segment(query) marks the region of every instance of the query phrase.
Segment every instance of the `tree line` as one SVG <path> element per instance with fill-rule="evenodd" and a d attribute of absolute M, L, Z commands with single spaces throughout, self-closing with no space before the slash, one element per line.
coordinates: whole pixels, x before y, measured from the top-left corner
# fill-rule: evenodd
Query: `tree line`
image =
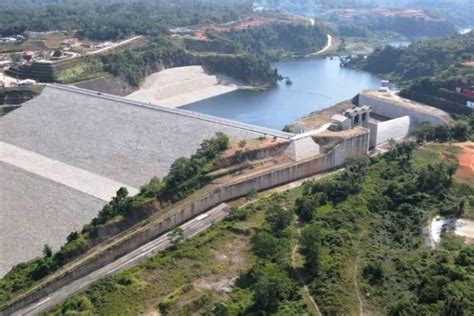
<path fill-rule="evenodd" d="M 73 1 L 68 0 L 62 1 L 6 1 L 2 1 L 0 13 L 0 35 L 5 36 L 20 34 L 26 31 L 72 31 L 79 30 L 81 36 L 95 40 L 107 40 L 120 39 L 134 35 L 141 35 L 156 36 L 166 34 L 170 28 L 211 22 L 220 23 L 236 20 L 243 14 L 252 14 L 251 2 L 234 0 L 224 1 L 211 0 L 207 1 L 179 0 L 174 1 L 164 0 L 143 0 L 135 1 L 115 0 L 97 1 L 93 0 Z"/>

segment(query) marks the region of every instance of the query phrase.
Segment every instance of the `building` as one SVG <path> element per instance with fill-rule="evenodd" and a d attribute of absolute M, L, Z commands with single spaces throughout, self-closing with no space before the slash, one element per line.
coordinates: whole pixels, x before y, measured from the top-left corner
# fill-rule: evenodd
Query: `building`
<path fill-rule="evenodd" d="M 370 147 L 374 147 L 385 143 L 392 139 L 402 139 L 414 132 L 423 124 L 427 123 L 437 125 L 446 124 L 452 122 L 452 119 L 448 113 L 439 109 L 407 99 L 400 97 L 396 91 L 386 90 L 367 90 L 360 93 L 358 100 L 360 106 L 369 106 L 372 110 L 372 116 L 367 123 L 371 133 L 370 140 Z"/>
<path fill-rule="evenodd" d="M 352 128 L 356 126 L 368 127 L 368 123 L 370 115 L 371 109 L 370 107 L 366 105 L 362 105 L 362 106 L 355 107 L 347 110 L 342 114 L 346 117 L 349 118 L 350 122 L 350 127 Z"/>
<path fill-rule="evenodd" d="M 340 114 L 334 114 L 331 118 L 331 124 L 329 128 L 331 130 L 346 130 L 352 128 L 352 120 L 348 117 L 344 115 Z"/>
<path fill-rule="evenodd" d="M 405 138 L 414 132 L 423 124 L 428 123 L 436 125 L 451 123 L 452 119 L 448 113 L 436 108 L 400 97 L 397 92 L 390 90 L 389 82 L 384 80 L 380 89 L 363 91 L 355 99 L 342 102 L 334 106 L 311 114 L 304 118 L 297 121 L 293 126 L 296 133 L 312 133 L 316 135 L 328 129 L 337 133 L 342 137 L 349 134 L 351 130 L 357 127 L 365 128 L 370 131 L 369 144 L 371 148 L 387 143 L 391 139 L 397 140 Z"/>

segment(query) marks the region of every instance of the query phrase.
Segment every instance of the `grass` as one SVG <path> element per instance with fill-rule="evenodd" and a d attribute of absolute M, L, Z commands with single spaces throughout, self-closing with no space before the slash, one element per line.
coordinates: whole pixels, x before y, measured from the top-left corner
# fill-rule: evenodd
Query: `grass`
<path fill-rule="evenodd" d="M 209 312 L 216 302 L 229 298 L 214 288 L 215 280 L 231 280 L 250 268 L 254 261 L 253 255 L 248 252 L 250 236 L 248 232 L 261 225 L 264 218 L 264 212 L 253 212 L 245 221 L 234 223 L 222 222 L 214 226 L 194 239 L 183 242 L 177 249 L 163 252 L 135 267 L 97 282 L 87 290 L 71 298 L 51 311 L 47 315 L 62 315 L 67 309 L 104 315 L 121 315 L 136 314 L 159 310 L 172 315 L 188 314 L 189 311 Z M 92 302 L 92 306 L 87 305 L 88 310 L 82 310 L 75 303 L 81 298 Z M 241 297 L 249 296 L 244 290 L 231 293 L 239 302 Z"/>
<path fill-rule="evenodd" d="M 445 153 L 447 153 L 454 157 L 461 153 L 462 151 L 462 149 L 457 146 L 449 144 L 428 144 L 424 147 L 426 148 L 442 154 Z"/>
<path fill-rule="evenodd" d="M 98 61 L 89 61 L 85 60 L 76 65 L 69 67 L 58 72 L 57 77 L 57 81 L 63 83 L 69 83 L 87 80 L 92 79 L 99 77 L 104 74 L 102 70 L 102 64 Z"/>
<path fill-rule="evenodd" d="M 427 165 L 428 164 L 433 164 L 439 162 L 443 159 L 441 155 L 440 156 L 441 151 L 437 151 L 440 149 L 435 147 L 434 149 L 429 147 L 421 147 L 414 151 L 412 163 L 415 168 L 419 168 Z M 456 146 L 451 146 L 454 147 Z"/>

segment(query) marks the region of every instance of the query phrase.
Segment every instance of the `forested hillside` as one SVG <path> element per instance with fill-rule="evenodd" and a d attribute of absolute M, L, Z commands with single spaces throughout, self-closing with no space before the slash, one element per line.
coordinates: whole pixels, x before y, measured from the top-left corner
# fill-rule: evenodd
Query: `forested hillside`
<path fill-rule="evenodd" d="M 114 0 L 99 1 L 89 0 L 73 1 L 69 0 L 59 1 L 32 1 L 9 1 L 0 3 L 0 35 L 5 36 L 18 34 L 29 31 L 80 30 L 81 35 L 88 38 L 100 40 L 121 39 L 135 34 L 155 36 L 164 34 L 171 28 L 179 26 L 192 25 L 208 22 L 215 22 L 220 23 L 235 20 L 245 14 L 252 14 L 250 1 L 240 0 L 219 1 L 215 0 L 205 1 L 181 0 L 142 0 L 136 1 Z"/>
<path fill-rule="evenodd" d="M 470 60 L 474 58 L 474 31 L 464 35 L 457 35 L 447 38 L 423 40 L 418 41 L 407 47 L 399 47 L 387 46 L 383 48 L 376 49 L 373 53 L 366 58 L 360 57 L 350 60 L 347 65 L 365 70 L 371 72 L 384 75 L 391 75 L 394 79 L 401 80 L 410 80 L 427 76 L 432 76 L 443 71 L 459 62 Z"/>
<path fill-rule="evenodd" d="M 329 12 L 321 16 L 327 21 L 336 24 L 341 36 L 358 37 L 365 37 L 375 32 L 394 32 L 410 38 L 423 37 L 437 37 L 453 35 L 457 33 L 456 27 L 451 23 L 424 11 L 420 11 L 416 14 L 425 15 L 421 17 L 416 15 L 404 14 L 404 11 L 396 11 L 393 9 L 381 9 L 380 12 L 376 10 L 358 10 L 352 11 L 348 14 L 346 10 L 338 10 Z"/>
<path fill-rule="evenodd" d="M 283 57 L 292 57 L 312 53 L 319 50 L 326 45 L 327 39 L 326 34 L 334 32 L 326 23 L 317 23 L 313 26 L 308 23 L 275 23 L 269 25 L 241 30 L 233 30 L 229 32 L 222 33 L 210 32 L 210 37 L 217 41 L 235 44 L 241 52 L 253 54 L 270 60 L 274 60 Z"/>
<path fill-rule="evenodd" d="M 457 119 L 460 116 L 470 116 L 474 119 L 472 108 L 466 106 L 467 102 L 474 100 L 473 96 L 462 92 L 466 90 L 474 90 L 474 67 L 462 64 L 458 64 L 450 67 L 446 70 L 432 77 L 416 79 L 408 86 L 401 90 L 400 95 L 410 99 L 437 107 L 454 115 Z"/>

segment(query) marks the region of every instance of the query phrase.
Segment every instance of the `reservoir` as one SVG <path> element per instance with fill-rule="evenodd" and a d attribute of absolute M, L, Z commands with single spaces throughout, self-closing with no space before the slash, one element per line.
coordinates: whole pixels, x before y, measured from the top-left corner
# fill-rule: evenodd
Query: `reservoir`
<path fill-rule="evenodd" d="M 286 125 L 293 123 L 298 119 L 314 111 L 322 109 L 351 98 L 364 89 L 378 88 L 380 84 L 380 78 L 366 72 L 340 68 L 338 58 L 306 59 L 277 62 L 272 64 L 283 77 L 289 77 L 293 85 L 286 85 L 285 80 L 279 82 L 277 86 L 263 91 L 240 90 L 190 104 L 181 107 L 185 109 L 270 128 L 281 129 Z"/>

